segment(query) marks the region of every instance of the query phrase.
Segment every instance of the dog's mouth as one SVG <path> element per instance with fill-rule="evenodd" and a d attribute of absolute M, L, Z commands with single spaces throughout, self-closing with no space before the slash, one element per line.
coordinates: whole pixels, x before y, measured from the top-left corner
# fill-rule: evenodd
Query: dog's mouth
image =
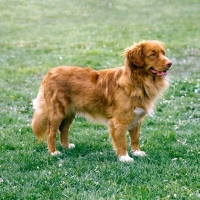
<path fill-rule="evenodd" d="M 153 75 L 158 76 L 167 76 L 167 70 L 162 71 L 158 71 L 151 67 L 149 70 Z"/>

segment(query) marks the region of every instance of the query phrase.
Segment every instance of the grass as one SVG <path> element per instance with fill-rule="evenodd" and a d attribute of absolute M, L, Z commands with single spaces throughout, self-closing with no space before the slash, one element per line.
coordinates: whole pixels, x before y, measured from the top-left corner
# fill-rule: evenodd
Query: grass
<path fill-rule="evenodd" d="M 199 36 L 200 28 L 199 24 L 200 16 L 199 8 L 200 4 L 198 0 L 166 1 L 147 0 L 137 1 L 118 0 L 104 1 L 75 1 L 52 0 L 44 1 L 27 1 L 23 0 L 15 1 L 9 1 L 1 0 L 0 5 L 1 9 L 0 34 L 0 108 L 1 112 L 0 119 L 0 199 L 121 199 L 200 199 L 200 173 L 199 166 L 200 162 L 199 133 L 200 105 Z M 75 65 L 97 69 L 119 66 L 123 65 L 123 59 L 121 55 L 124 48 L 135 42 L 144 39 L 157 39 L 166 43 L 167 55 L 173 62 L 173 67 L 170 74 L 171 80 L 171 86 L 162 98 L 158 101 L 155 116 L 147 118 L 142 126 L 140 143 L 143 150 L 148 153 L 148 157 L 142 158 L 135 158 L 135 163 L 119 163 L 112 149 L 106 128 L 100 125 L 93 124 L 77 117 L 71 128 L 70 136 L 71 142 L 76 143 L 76 148 L 71 150 L 63 150 L 58 142 L 57 147 L 63 154 L 59 157 L 52 157 L 48 155 L 45 142 L 38 145 L 30 127 L 33 111 L 31 102 L 35 97 L 42 78 L 49 68 L 61 65 Z"/>

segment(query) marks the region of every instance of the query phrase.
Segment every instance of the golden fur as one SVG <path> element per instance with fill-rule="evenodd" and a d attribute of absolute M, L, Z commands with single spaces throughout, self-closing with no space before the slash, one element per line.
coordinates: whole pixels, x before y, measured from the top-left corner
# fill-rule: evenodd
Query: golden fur
<path fill-rule="evenodd" d="M 172 65 L 171 61 L 165 56 L 165 52 L 163 44 L 158 41 L 151 41 L 149 40 L 138 43 L 124 50 L 125 63 L 123 67 L 96 71 L 89 68 L 69 67 L 63 66 L 51 69 L 45 76 L 41 84 L 35 103 L 35 110 L 32 122 L 32 128 L 39 140 L 45 135 L 47 135 L 48 145 L 48 151 L 52 154 L 56 153 L 56 132 L 60 130 L 60 141 L 63 147 L 69 148 L 68 132 L 70 125 L 75 117 L 76 113 L 99 122 L 107 126 L 117 155 L 121 161 L 130 161 L 134 160 L 128 156 L 127 151 L 126 132 L 129 131 L 131 142 L 131 152 L 141 152 L 138 143 L 141 123 L 147 114 L 151 114 L 156 100 L 168 86 L 167 71 Z"/>

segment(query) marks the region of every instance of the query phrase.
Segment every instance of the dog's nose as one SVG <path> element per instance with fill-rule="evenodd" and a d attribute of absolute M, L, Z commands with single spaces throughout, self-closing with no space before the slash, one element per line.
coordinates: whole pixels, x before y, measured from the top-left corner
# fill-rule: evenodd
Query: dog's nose
<path fill-rule="evenodd" d="M 172 66 L 172 62 L 170 61 L 169 60 L 166 64 L 166 66 L 168 69 Z"/>

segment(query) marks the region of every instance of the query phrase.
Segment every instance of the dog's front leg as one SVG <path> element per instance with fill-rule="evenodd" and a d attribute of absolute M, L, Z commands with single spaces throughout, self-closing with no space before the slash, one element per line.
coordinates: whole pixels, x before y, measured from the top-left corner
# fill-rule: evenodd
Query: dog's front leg
<path fill-rule="evenodd" d="M 127 150 L 127 144 L 126 137 L 127 125 L 124 124 L 119 122 L 119 120 L 117 120 L 111 119 L 109 123 L 109 129 L 110 135 L 112 139 L 113 145 L 117 155 L 118 155 L 119 160 L 123 162 L 132 162 L 134 161 L 133 158 L 129 157 Z"/>
<path fill-rule="evenodd" d="M 137 125 L 136 124 L 133 128 L 129 129 L 129 131 L 131 142 L 131 151 L 134 157 L 135 156 L 146 156 L 146 153 L 145 152 L 140 150 L 139 145 L 139 138 L 140 132 L 141 122 L 138 122 Z"/>

